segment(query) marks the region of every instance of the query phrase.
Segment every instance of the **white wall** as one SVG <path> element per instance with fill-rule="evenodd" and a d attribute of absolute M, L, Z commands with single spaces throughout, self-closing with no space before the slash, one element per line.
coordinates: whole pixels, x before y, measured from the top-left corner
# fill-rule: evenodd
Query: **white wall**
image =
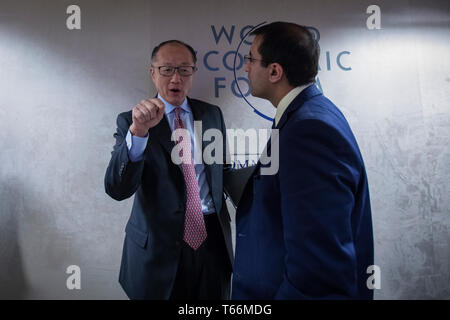
<path fill-rule="evenodd" d="M 50 299 L 126 299 L 117 281 L 125 224 L 130 212 L 132 199 L 117 203 L 104 193 L 103 179 L 114 141 L 116 115 L 155 93 L 148 76 L 149 55 L 153 46 L 162 41 L 175 38 L 188 42 L 198 51 L 199 68 L 191 95 L 221 106 L 228 128 L 268 128 L 271 123 L 257 115 L 243 99 L 235 96 L 229 88 L 235 75 L 221 64 L 223 54 L 238 49 L 241 28 L 267 21 L 285 20 L 314 27 L 320 32 L 321 54 L 319 80 L 324 93 L 342 109 L 352 127 L 364 157 L 368 173 L 374 224 L 376 264 L 381 267 L 381 289 L 375 292 L 376 299 L 450 299 L 450 186 L 450 151 L 447 145 L 450 134 L 450 60 L 450 5 L 448 1 L 376 1 L 381 9 L 381 30 L 368 30 L 366 26 L 368 1 L 296 1 L 292 0 L 238 1 L 134 1 L 76 0 L 81 9 L 81 30 L 68 30 L 66 9 L 73 1 L 4 1 L 0 2 L 0 121 L 3 131 L 0 143 L 0 298 Z M 66 267 L 73 264 L 81 267 L 82 290 L 66 289 Z M 275 110 L 261 100 L 247 97 L 251 104 L 270 118 Z M 212 25 L 218 33 L 223 26 L 229 33 L 234 25 L 234 35 L 229 43 L 224 34 L 216 44 Z M 206 63 L 219 71 L 209 71 L 202 58 L 210 51 L 219 51 L 218 55 L 211 53 Z M 215 95 L 215 78 L 226 78 L 220 81 L 219 96 Z M 249 46 L 244 43 L 238 53 L 248 53 Z M 336 58 L 342 52 L 340 64 L 349 71 L 339 68 Z M 236 76 L 246 77 L 241 68 Z M 232 54 L 227 61 L 232 66 Z"/>

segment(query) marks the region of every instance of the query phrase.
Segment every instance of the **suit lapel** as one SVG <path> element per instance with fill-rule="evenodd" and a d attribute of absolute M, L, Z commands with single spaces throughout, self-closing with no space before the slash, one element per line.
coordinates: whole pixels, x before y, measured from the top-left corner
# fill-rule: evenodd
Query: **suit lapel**
<path fill-rule="evenodd" d="M 151 138 L 150 137 L 149 142 L 153 139 L 157 139 L 166 151 L 167 151 L 170 155 L 175 145 L 174 141 L 171 140 L 171 135 L 172 133 L 166 116 L 165 114 L 159 124 L 149 130 L 149 134 Z"/>
<path fill-rule="evenodd" d="M 202 127 L 202 132 L 200 137 L 199 137 L 202 148 L 201 147 L 202 152 L 201 157 L 203 162 L 203 153 L 205 146 L 205 142 L 203 138 L 205 131 L 211 128 L 212 122 L 206 110 L 202 105 L 197 103 L 188 97 L 188 102 L 191 108 L 193 115 L 194 121 L 201 121 Z M 205 168 L 206 178 L 211 191 L 212 193 L 212 177 L 211 166 L 205 164 Z"/>
<path fill-rule="evenodd" d="M 202 145 L 202 153 L 205 147 L 205 143 L 203 140 L 203 138 L 205 131 L 211 128 L 211 122 L 206 112 L 205 108 L 200 105 L 202 104 L 199 104 L 195 103 L 192 99 L 188 98 L 188 101 L 190 106 L 193 113 L 194 122 L 195 121 L 201 121 L 202 127 L 202 132 L 200 137 L 201 141 Z"/>

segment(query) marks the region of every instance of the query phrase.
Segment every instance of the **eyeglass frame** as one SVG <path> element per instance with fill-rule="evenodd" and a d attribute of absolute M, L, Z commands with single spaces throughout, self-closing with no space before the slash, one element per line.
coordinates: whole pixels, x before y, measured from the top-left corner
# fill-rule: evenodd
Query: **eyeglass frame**
<path fill-rule="evenodd" d="M 177 71 L 179 75 L 183 77 L 188 77 L 193 75 L 198 69 L 194 64 L 194 66 L 188 65 L 184 65 L 176 67 L 172 66 L 163 65 L 161 66 L 157 66 L 151 65 L 152 68 L 156 68 L 161 76 L 170 77 L 174 75 Z M 182 75 L 179 70 L 181 68 L 185 68 L 188 67 L 192 68 L 192 73 L 188 75 Z M 162 74 L 160 69 L 164 67 L 169 68 L 173 68 L 173 72 L 169 75 L 166 75 Z"/>
<path fill-rule="evenodd" d="M 265 60 L 253 58 L 251 55 L 244 55 L 244 64 L 251 63 L 254 61 L 257 61 L 266 62 Z"/>

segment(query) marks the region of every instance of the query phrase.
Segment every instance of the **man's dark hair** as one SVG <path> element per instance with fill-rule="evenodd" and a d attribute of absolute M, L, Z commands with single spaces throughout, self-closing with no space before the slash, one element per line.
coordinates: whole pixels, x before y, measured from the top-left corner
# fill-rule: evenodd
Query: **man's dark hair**
<path fill-rule="evenodd" d="M 153 61 L 156 56 L 158 52 L 164 45 L 173 44 L 178 44 L 184 46 L 189 50 L 192 55 L 193 61 L 195 65 L 197 60 L 197 59 L 195 50 L 189 45 L 179 40 L 169 40 L 163 42 L 158 45 L 153 49 L 151 57 L 151 61 Z"/>
<path fill-rule="evenodd" d="M 261 35 L 261 41 L 258 51 L 261 55 L 263 61 L 261 61 L 262 66 L 266 67 L 271 63 L 277 62 L 281 65 L 290 85 L 295 87 L 315 82 L 315 78 L 318 72 L 318 60 L 320 52 L 319 46 L 312 34 L 305 26 L 301 26 L 293 23 L 281 22 L 273 22 L 273 23 L 261 26 L 251 33 L 253 35 Z"/>

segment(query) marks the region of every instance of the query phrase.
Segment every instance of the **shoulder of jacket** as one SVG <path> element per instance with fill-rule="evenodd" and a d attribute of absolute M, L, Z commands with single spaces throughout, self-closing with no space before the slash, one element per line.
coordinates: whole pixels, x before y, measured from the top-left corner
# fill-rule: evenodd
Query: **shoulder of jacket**
<path fill-rule="evenodd" d="M 219 107 L 218 106 L 201 100 L 190 98 L 189 99 L 191 104 L 196 105 L 194 106 L 199 106 L 207 108 L 215 108 L 219 109 Z"/>

